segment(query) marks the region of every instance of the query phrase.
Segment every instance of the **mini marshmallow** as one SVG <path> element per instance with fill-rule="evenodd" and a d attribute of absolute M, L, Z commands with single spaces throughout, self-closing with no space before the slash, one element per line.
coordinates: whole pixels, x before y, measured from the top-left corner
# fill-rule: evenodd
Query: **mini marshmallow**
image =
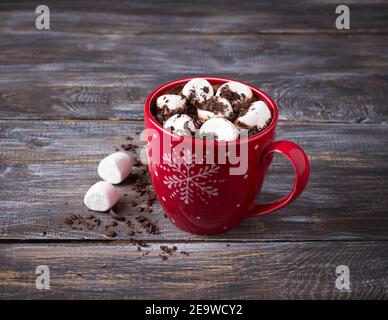
<path fill-rule="evenodd" d="M 196 78 L 191 80 L 183 87 L 182 91 L 182 95 L 191 100 L 192 104 L 194 102 L 200 103 L 208 99 L 213 96 L 214 92 L 212 87 L 210 83 L 206 80 L 201 78 Z"/>
<path fill-rule="evenodd" d="M 271 111 L 263 101 L 257 101 L 252 103 L 247 111 L 244 115 L 237 118 L 235 122 L 239 127 L 246 128 L 251 128 L 257 126 L 257 130 L 261 130 L 268 125 L 272 117 Z"/>
<path fill-rule="evenodd" d="M 105 181 L 100 181 L 92 185 L 85 195 L 84 202 L 85 206 L 94 211 L 99 211 L 103 212 L 107 211 L 113 207 L 118 201 L 120 196 L 118 192 L 113 185 Z"/>
<path fill-rule="evenodd" d="M 185 106 L 186 102 L 186 99 L 179 95 L 170 94 L 166 94 L 161 96 L 157 98 L 156 104 L 159 109 L 167 108 L 170 112 L 180 112 L 184 111 Z"/>
<path fill-rule="evenodd" d="M 201 121 L 205 121 L 211 118 L 218 117 L 223 118 L 227 118 L 232 114 L 233 110 L 231 105 L 228 100 L 218 97 L 213 96 L 209 99 L 203 102 L 202 104 L 198 105 L 197 111 L 198 117 Z"/>
<path fill-rule="evenodd" d="M 134 163 L 134 159 L 127 154 L 123 152 L 116 152 L 101 160 L 101 161 L 98 167 L 98 173 L 101 178 L 106 181 L 112 184 L 117 184 L 122 182 L 129 174 L 131 170 Z"/>
<path fill-rule="evenodd" d="M 238 82 L 232 81 L 231 81 L 224 84 L 217 90 L 216 95 L 217 96 L 228 99 L 232 104 L 243 102 L 249 102 L 253 99 L 253 94 L 250 88 L 246 85 Z"/>
<path fill-rule="evenodd" d="M 195 126 L 193 121 L 192 118 L 184 114 L 177 114 L 167 119 L 167 120 L 164 125 L 165 129 L 169 129 L 174 133 L 183 136 L 191 136 L 193 131 L 194 133 L 195 131 Z"/>
<path fill-rule="evenodd" d="M 212 137 L 219 141 L 232 141 L 237 139 L 239 135 L 239 131 L 237 127 L 233 123 L 226 119 L 220 118 L 211 118 L 202 125 L 200 129 L 200 135 L 204 137 Z"/>

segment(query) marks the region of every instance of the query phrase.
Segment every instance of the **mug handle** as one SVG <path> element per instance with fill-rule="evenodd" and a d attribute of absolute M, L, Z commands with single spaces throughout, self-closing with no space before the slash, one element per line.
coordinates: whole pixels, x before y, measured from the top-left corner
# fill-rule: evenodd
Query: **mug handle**
<path fill-rule="evenodd" d="M 306 154 L 302 148 L 293 142 L 287 141 L 278 141 L 271 143 L 263 152 L 260 160 L 262 165 L 271 160 L 266 157 L 275 152 L 277 152 L 283 155 L 288 159 L 289 159 L 293 166 L 295 174 L 295 178 L 292 191 L 285 197 L 273 203 L 261 204 L 254 204 L 245 216 L 247 218 L 255 217 L 271 213 L 287 205 L 297 198 L 303 191 L 307 185 L 310 172 L 310 165 Z"/>

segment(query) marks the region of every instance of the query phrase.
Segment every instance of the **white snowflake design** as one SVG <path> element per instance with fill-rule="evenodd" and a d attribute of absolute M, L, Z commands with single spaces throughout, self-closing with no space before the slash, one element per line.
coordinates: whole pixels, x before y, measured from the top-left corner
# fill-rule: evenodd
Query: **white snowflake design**
<path fill-rule="evenodd" d="M 212 197 L 218 196 L 219 192 L 218 188 L 210 183 L 224 182 L 225 180 L 212 179 L 213 175 L 219 172 L 220 167 L 214 164 L 209 164 L 202 166 L 197 166 L 195 163 L 196 155 L 189 150 L 185 150 L 182 157 L 175 154 L 168 153 L 163 155 L 163 161 L 164 165 L 160 165 L 160 168 L 170 173 L 171 174 L 166 175 L 163 181 L 166 186 L 173 191 L 172 192 L 169 198 L 173 198 L 177 196 L 186 204 L 193 202 L 193 198 L 197 195 L 203 201 L 207 203 L 207 200 Z"/>

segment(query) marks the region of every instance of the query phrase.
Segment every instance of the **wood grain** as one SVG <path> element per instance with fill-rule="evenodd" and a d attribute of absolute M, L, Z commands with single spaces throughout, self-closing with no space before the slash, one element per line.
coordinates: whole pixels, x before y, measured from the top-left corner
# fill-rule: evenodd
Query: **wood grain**
<path fill-rule="evenodd" d="M 237 78 L 258 86 L 274 97 L 280 106 L 282 119 L 339 122 L 370 122 L 385 123 L 387 119 L 384 90 L 387 85 L 387 52 L 385 28 L 386 3 L 377 1 L 371 5 L 364 1 L 352 1 L 352 35 L 337 31 L 333 34 L 327 34 L 327 28 L 320 29 L 322 22 L 333 24 L 326 14 L 333 15 L 335 3 L 307 2 L 300 1 L 275 7 L 271 2 L 246 2 L 241 7 L 232 2 L 204 4 L 166 2 L 162 5 L 153 2 L 145 4 L 120 2 L 107 6 L 105 2 L 55 2 L 50 2 L 53 28 L 49 31 L 39 31 L 34 28 L 34 6 L 29 2 L 2 2 L 0 6 L 2 10 L 0 22 L 0 119 L 142 119 L 142 102 L 152 89 L 166 81 L 185 76 L 209 74 Z M 202 19 L 223 19 L 227 25 L 211 22 L 220 29 L 211 31 Z M 357 16 L 375 25 L 357 27 Z M 240 29 L 235 26 L 230 16 L 236 16 Z M 196 23 L 205 29 L 199 29 L 189 24 Z M 322 34 L 308 34 L 321 29 Z M 311 21 L 317 21 L 319 25 L 311 26 Z M 174 31 L 174 22 L 181 32 Z M 283 33 L 288 28 L 293 35 Z M 266 24 L 266 19 L 272 21 L 271 25 Z M 275 26 L 280 21 L 284 27 Z M 258 14 L 264 19 L 256 19 Z M 244 24 L 252 28 L 246 30 Z M 164 20 L 156 23 L 154 19 Z"/>
<path fill-rule="evenodd" d="M 337 16 L 334 11 L 339 2 L 333 1 L 277 1 L 275 6 L 272 1 L 242 1 L 238 3 L 232 0 L 223 1 L 217 0 L 210 2 L 202 0 L 198 1 L 144 1 L 140 2 L 128 1 L 115 1 L 110 3 L 95 1 L 50 1 L 49 5 L 51 13 L 52 30 L 56 32 L 64 32 L 98 34 L 167 33 L 175 34 L 180 33 L 224 33 L 228 34 L 251 33 L 316 33 L 329 32 L 335 34 L 339 32 L 335 27 L 335 20 Z M 386 22 L 388 9 L 388 4 L 384 1 L 345 1 L 351 12 L 351 29 L 344 33 L 380 33 L 388 31 Z M 0 28 L 9 33 L 31 31 L 36 17 L 35 8 L 41 2 L 35 1 L 2 1 L 0 7 L 1 16 L 0 23 Z"/>
<path fill-rule="evenodd" d="M 271 73 L 294 74 L 300 72 L 315 72 L 375 70 L 385 70 L 388 66 L 387 56 L 388 50 L 385 44 L 388 40 L 388 35 L 355 35 L 351 36 L 317 35 L 292 35 L 292 42 L 289 35 L 280 34 L 272 35 L 208 35 L 196 34 L 188 35 L 176 34 L 172 39 L 170 34 L 128 35 L 91 35 L 32 31 L 28 33 L 3 34 L 0 46 L 0 76 L 4 73 L 34 73 L 38 80 L 50 73 L 69 72 L 85 73 L 92 71 L 96 72 L 125 73 L 129 76 L 133 74 L 161 74 L 165 73 L 202 74 L 237 72 L 241 74 L 248 73 Z"/>
<path fill-rule="evenodd" d="M 333 240 L 386 240 L 388 233 L 387 207 L 388 175 L 386 156 L 388 152 L 387 125 L 353 125 L 298 123 L 280 123 L 278 134 L 279 139 L 288 139 L 299 143 L 307 152 L 311 161 L 312 171 L 309 186 L 297 201 L 275 214 L 258 219 L 244 221 L 240 227 L 229 233 L 217 236 L 211 239 L 262 240 Z M 0 185 L 0 237 L 6 239 L 106 239 L 101 230 L 87 231 L 76 231 L 62 225 L 64 217 L 71 212 L 88 213 L 82 204 L 83 195 L 90 186 L 99 179 L 96 170 L 99 160 L 126 141 L 127 134 L 141 131 L 142 123 L 102 121 L 98 122 L 80 121 L 0 121 L 0 141 L 1 176 Z M 273 166 L 264 186 L 265 199 L 286 195 L 291 188 L 292 176 L 290 165 L 279 157 Z M 153 213 L 147 215 L 158 222 L 163 233 L 159 236 L 139 235 L 143 239 L 168 239 L 183 240 L 191 239 L 206 240 L 206 237 L 194 236 L 180 231 L 164 218 L 160 206 L 156 205 Z M 121 211 L 131 215 L 137 214 L 129 207 L 129 200 L 133 196 L 130 185 L 126 182 L 118 188 L 122 194 L 129 193 L 120 203 Z M 128 239 L 125 230 L 120 229 L 118 239 Z M 106 215 L 100 214 L 101 219 L 106 220 Z"/>
<path fill-rule="evenodd" d="M 0 299 L 56 299 L 60 298 L 75 299 L 269 299 L 388 299 L 388 275 L 386 271 L 388 267 L 388 242 L 373 242 L 265 243 L 177 243 L 178 249 L 190 252 L 190 256 L 183 256 L 178 253 L 163 262 L 158 255 L 160 251 L 159 246 L 167 243 L 154 243 L 143 249 L 151 252 L 146 256 L 140 259 L 141 253 L 134 247 L 123 243 L 114 245 L 105 244 L 0 244 Z M 35 270 L 38 265 L 47 265 L 50 269 L 50 290 L 44 291 L 35 289 Z M 338 265 L 348 265 L 350 272 L 350 290 L 339 290 L 335 288 L 336 275 L 335 270 Z"/>
<path fill-rule="evenodd" d="M 50 1 L 51 31 L 38 31 L 35 27 L 37 1 L 0 1 L 0 299 L 49 299 L 303 299 L 388 299 L 388 219 L 387 110 L 388 60 L 388 2 L 359 0 L 345 1 L 351 12 L 351 30 L 339 32 L 334 26 L 337 1 L 251 1 L 134 1 Z M 126 228 L 119 226 L 116 240 L 103 236 L 103 226 L 110 221 L 106 214 L 96 214 L 102 221 L 102 226 L 90 231 L 73 230 L 63 224 L 64 217 L 70 213 L 91 214 L 82 204 L 83 195 L 90 185 L 99 179 L 96 170 L 99 160 L 125 142 L 128 133 L 135 137 L 142 128 L 142 106 L 146 96 L 158 85 L 177 78 L 205 74 L 235 78 L 256 85 L 270 94 L 279 105 L 281 120 L 277 136 L 298 142 L 309 153 L 312 169 L 310 185 L 297 201 L 275 214 L 243 222 L 237 229 L 226 234 L 210 237 L 196 236 L 182 232 L 166 219 L 158 202 L 148 217 L 159 222 L 161 235 L 136 234 L 135 238 L 145 240 L 148 245 L 141 253 L 130 243 Z M 289 164 L 282 157 L 275 157 L 259 200 L 263 202 L 284 196 L 291 189 L 293 175 Z M 128 203 L 135 195 L 127 179 L 119 188 L 122 195 L 118 210 L 131 217 L 138 214 Z M 49 265 L 51 274 L 51 291 L 35 290 L 35 270 L 38 265 Z M 351 289 L 343 292 L 335 288 L 335 268 L 339 265 L 349 265 Z M 179 249 L 190 252 L 189 257 L 178 253 L 163 262 L 159 256 L 161 245 L 177 245 Z"/>
<path fill-rule="evenodd" d="M 45 120 L 54 119 L 82 119 L 86 120 L 95 119 L 105 120 L 112 119 L 135 120 L 143 119 L 143 107 L 145 99 L 153 89 L 164 83 L 183 76 L 182 74 L 160 74 L 156 75 L 136 74 L 129 75 L 122 73 L 91 73 L 83 74 L 75 72 L 74 73 L 39 75 L 38 78 L 32 74 L 15 75 L 9 74 L 3 76 L 10 82 L 0 80 L 0 119 L 40 119 Z M 262 89 L 272 96 L 277 103 L 280 111 L 280 119 L 319 122 L 349 122 L 386 123 L 388 119 L 388 112 L 385 90 L 388 86 L 388 73 L 370 72 L 337 72 L 333 71 L 305 74 L 247 74 L 241 75 L 234 73 L 224 74 L 220 73 L 215 75 L 242 80 Z"/>

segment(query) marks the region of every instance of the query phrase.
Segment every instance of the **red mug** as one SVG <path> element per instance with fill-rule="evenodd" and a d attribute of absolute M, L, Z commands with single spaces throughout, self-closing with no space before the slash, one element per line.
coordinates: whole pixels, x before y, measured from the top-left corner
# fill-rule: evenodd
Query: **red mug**
<path fill-rule="evenodd" d="M 308 158 L 302 148 L 293 142 L 285 141 L 274 141 L 276 126 L 278 122 L 278 109 L 273 100 L 265 93 L 259 89 L 245 83 L 259 99 L 263 100 L 272 112 L 272 119 L 269 125 L 259 133 L 230 142 L 202 140 L 194 137 L 184 137 L 175 135 L 161 125 L 152 115 L 151 107 L 159 96 L 174 88 L 180 87 L 193 78 L 185 78 L 170 82 L 159 87 L 150 94 L 145 103 L 144 113 L 145 117 L 145 136 L 148 165 L 151 178 L 156 194 L 169 219 L 179 228 L 188 232 L 206 235 L 226 232 L 236 227 L 243 219 L 261 216 L 275 211 L 289 204 L 299 196 L 307 185 L 310 169 Z M 282 154 L 292 163 L 295 174 L 294 185 L 289 195 L 275 202 L 266 204 L 256 204 L 255 200 L 262 187 L 265 175 L 272 161 L 274 151 Z M 230 150 L 234 148 L 247 151 L 245 171 L 240 174 L 231 174 L 232 169 L 236 165 L 228 160 L 217 162 L 220 158 L 214 155 L 219 155 L 221 150 Z M 199 161 L 192 150 L 208 149 L 212 149 L 214 160 L 211 164 Z M 214 85 L 237 80 L 215 77 L 202 77 Z M 204 151 L 199 157 L 206 156 Z"/>

